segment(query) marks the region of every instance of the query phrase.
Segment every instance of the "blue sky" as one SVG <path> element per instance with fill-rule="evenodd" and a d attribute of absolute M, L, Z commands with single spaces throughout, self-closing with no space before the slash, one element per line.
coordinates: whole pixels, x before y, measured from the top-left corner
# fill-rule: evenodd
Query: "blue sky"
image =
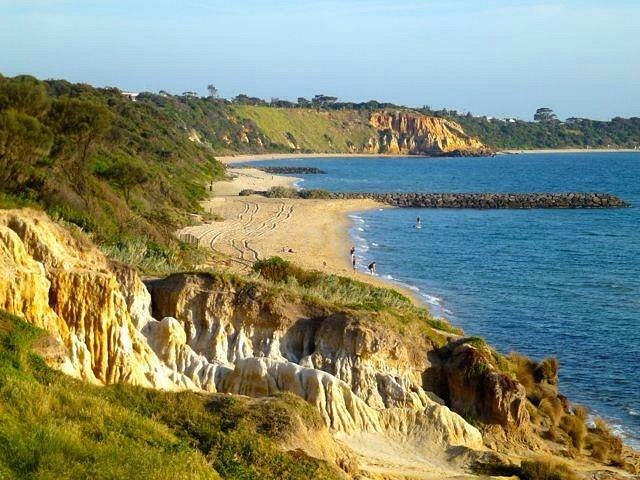
<path fill-rule="evenodd" d="M 0 0 L 0 72 L 6 75 L 28 73 L 43 78 L 61 78 L 103 86 L 117 86 L 125 90 L 205 91 L 207 83 L 214 83 L 226 98 L 241 93 L 265 97 L 295 98 L 323 93 L 358 101 L 374 99 L 416 106 L 448 107 L 477 114 L 531 118 L 536 106 L 551 106 L 562 118 L 574 115 L 605 119 L 615 116 L 640 116 L 640 0 L 538 0 L 423 0 L 368 1 L 354 0 L 246 0 Z"/>

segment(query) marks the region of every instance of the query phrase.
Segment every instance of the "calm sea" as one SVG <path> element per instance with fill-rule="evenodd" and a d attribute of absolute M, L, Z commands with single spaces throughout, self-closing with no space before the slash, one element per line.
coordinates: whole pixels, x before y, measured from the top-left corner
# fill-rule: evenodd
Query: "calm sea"
<path fill-rule="evenodd" d="M 300 187 L 345 191 L 514 192 L 598 191 L 615 194 L 635 206 L 629 209 L 607 210 L 473 210 L 385 209 L 353 214 L 352 234 L 361 267 L 376 260 L 380 275 L 412 287 L 430 304 L 435 314 L 444 316 L 470 334 L 482 336 L 504 353 L 515 350 L 537 358 L 556 355 L 561 364 L 560 389 L 574 401 L 588 406 L 594 414 L 603 416 L 633 445 L 640 448 L 640 153 L 507 154 L 493 158 L 362 158 L 288 160 L 257 162 L 264 165 L 288 165 L 320 167 L 328 175 L 304 175 Z M 413 228 L 417 215 L 421 217 L 423 229 Z"/>

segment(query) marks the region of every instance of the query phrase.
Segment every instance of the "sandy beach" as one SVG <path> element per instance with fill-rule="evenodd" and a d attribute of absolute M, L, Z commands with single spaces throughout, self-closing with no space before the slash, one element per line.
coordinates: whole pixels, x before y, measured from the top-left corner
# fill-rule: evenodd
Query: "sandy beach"
<path fill-rule="evenodd" d="M 279 256 L 305 268 L 352 277 L 377 285 L 392 287 L 417 300 L 413 292 L 362 271 L 353 272 L 349 252 L 351 245 L 348 231 L 350 226 L 349 213 L 377 208 L 390 208 L 370 200 L 315 200 L 268 198 L 258 195 L 238 196 L 242 189 L 266 190 L 273 186 L 292 186 L 296 178 L 273 175 L 251 168 L 236 169 L 230 168 L 228 172 L 232 180 L 213 183 L 213 195 L 202 204 L 207 212 L 218 218 L 200 225 L 186 227 L 179 232 L 180 237 L 212 251 L 217 268 L 223 267 L 231 271 L 247 272 L 257 259 Z"/>

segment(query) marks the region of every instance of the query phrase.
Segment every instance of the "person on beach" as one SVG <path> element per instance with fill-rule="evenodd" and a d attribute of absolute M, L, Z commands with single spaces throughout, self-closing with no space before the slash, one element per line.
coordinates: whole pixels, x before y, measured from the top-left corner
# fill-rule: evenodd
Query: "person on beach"
<path fill-rule="evenodd" d="M 376 272 L 376 262 L 373 262 L 368 265 L 368 269 L 371 275 L 374 275 Z"/>
<path fill-rule="evenodd" d="M 356 258 L 354 253 L 352 256 L 352 263 L 354 274 L 356 271 Z"/>

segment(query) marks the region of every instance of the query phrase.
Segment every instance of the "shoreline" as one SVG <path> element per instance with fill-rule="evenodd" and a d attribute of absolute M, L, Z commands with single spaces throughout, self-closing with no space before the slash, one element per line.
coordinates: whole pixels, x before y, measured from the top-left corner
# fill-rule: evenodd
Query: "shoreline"
<path fill-rule="evenodd" d="M 607 148 L 598 149 L 590 148 L 561 148 L 559 149 L 505 149 L 497 151 L 496 154 L 504 155 L 521 154 L 541 154 L 564 153 L 640 153 L 639 149 Z"/>
<path fill-rule="evenodd" d="M 244 189 L 267 190 L 274 186 L 293 186 L 299 178 L 269 174 L 253 168 L 229 169 L 232 179 L 213 183 L 213 195 L 201 204 L 214 220 L 206 221 L 202 224 L 183 228 L 177 234 L 182 237 L 212 251 L 218 269 L 247 273 L 257 259 L 279 256 L 306 269 L 348 277 L 380 287 L 393 289 L 408 297 L 417 305 L 428 308 L 429 304 L 419 293 L 408 286 L 378 275 L 372 277 L 360 263 L 357 272 L 353 271 L 348 250 L 356 243 L 350 232 L 355 222 L 353 216 L 371 209 L 393 208 L 368 199 L 354 199 L 348 200 L 267 198 L 259 195 L 239 196 L 239 192 Z"/>
<path fill-rule="evenodd" d="M 269 160 L 305 159 L 320 158 L 397 158 L 401 157 L 414 158 L 447 158 L 445 157 L 436 157 L 425 155 L 393 154 L 366 153 L 263 153 L 259 154 L 245 154 L 216 156 L 217 160 L 226 165 L 231 165 L 239 163 L 246 163 Z M 640 153 L 640 149 L 604 148 L 600 149 L 588 148 L 583 149 L 579 148 L 561 148 L 559 149 L 503 149 L 495 151 L 496 155 L 539 154 L 568 153 Z M 484 157 L 474 157 L 477 158 L 486 158 Z"/>

